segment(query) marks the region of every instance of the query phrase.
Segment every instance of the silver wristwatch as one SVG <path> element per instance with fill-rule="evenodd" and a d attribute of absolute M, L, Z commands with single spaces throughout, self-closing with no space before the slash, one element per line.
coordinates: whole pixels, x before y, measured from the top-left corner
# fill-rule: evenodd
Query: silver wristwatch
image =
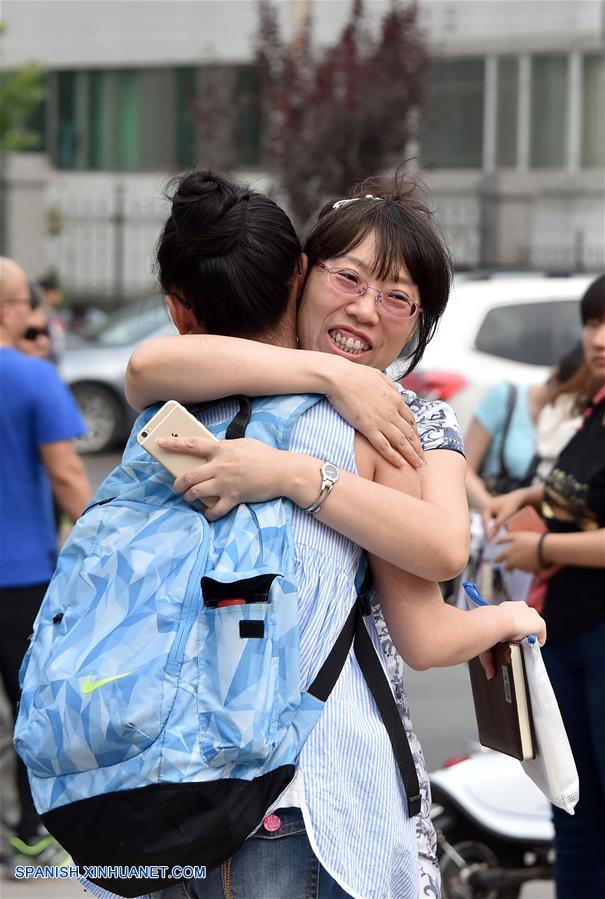
<path fill-rule="evenodd" d="M 313 514 L 319 511 L 325 499 L 331 492 L 335 484 L 340 479 L 340 473 L 338 468 L 332 462 L 325 462 L 321 468 L 322 479 L 320 491 L 318 498 L 309 506 L 303 509 L 303 511 Z"/>

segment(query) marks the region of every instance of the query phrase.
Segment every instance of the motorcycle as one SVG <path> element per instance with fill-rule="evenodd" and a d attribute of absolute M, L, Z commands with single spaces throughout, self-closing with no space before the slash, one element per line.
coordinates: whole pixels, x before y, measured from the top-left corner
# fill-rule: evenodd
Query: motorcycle
<path fill-rule="evenodd" d="M 482 749 L 468 756 L 453 757 L 429 775 L 432 794 L 431 816 L 437 833 L 437 848 L 442 877 L 442 899 L 518 899 L 523 885 L 531 880 L 552 880 L 554 876 L 554 833 L 549 802 L 526 775 L 517 760 L 491 750 Z"/>

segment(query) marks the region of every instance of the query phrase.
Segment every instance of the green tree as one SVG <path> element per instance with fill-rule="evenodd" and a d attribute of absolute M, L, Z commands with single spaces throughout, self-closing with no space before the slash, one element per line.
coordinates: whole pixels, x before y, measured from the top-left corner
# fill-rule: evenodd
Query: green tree
<path fill-rule="evenodd" d="M 40 145 L 39 134 L 28 125 L 45 96 L 44 71 L 38 64 L 29 64 L 21 69 L 0 74 L 0 151 L 7 152 L 34 149 Z M 4 26 L 0 22 L 0 40 L 4 32 Z"/>

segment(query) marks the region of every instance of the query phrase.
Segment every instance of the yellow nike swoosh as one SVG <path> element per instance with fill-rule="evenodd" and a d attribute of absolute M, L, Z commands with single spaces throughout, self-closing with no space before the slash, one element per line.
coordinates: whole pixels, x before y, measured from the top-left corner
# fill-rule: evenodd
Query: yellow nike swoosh
<path fill-rule="evenodd" d="M 93 682 L 89 674 L 82 685 L 82 694 L 88 694 L 101 687 L 109 683 L 136 673 L 132 671 L 122 674 L 103 678 Z"/>

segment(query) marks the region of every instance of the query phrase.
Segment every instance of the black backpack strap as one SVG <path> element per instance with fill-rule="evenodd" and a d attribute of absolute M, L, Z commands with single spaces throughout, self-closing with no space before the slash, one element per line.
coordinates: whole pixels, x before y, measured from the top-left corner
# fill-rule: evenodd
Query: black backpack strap
<path fill-rule="evenodd" d="M 309 693 L 324 702 L 327 700 L 339 677 L 353 642 L 355 635 L 357 618 L 360 617 L 360 603 L 366 608 L 370 608 L 370 599 L 373 583 L 373 579 L 369 565 L 364 560 L 365 566 L 364 576 L 358 590 L 357 599 L 348 616 L 332 648 L 308 690 Z M 362 569 L 360 565 L 359 577 Z"/>
<path fill-rule="evenodd" d="M 516 402 L 517 392 L 516 386 L 512 383 L 508 385 L 508 392 L 506 412 L 499 452 L 499 477 L 509 477 L 509 472 L 504 457 L 506 442 L 510 425 Z"/>
<path fill-rule="evenodd" d="M 236 402 L 240 408 L 228 426 L 226 432 L 225 439 L 235 439 L 244 437 L 246 429 L 249 423 L 251 415 L 251 398 L 241 395 L 237 395 L 227 398 Z M 195 404 L 191 404 L 186 407 L 195 417 L 199 419 L 203 411 L 206 410 L 222 400 L 213 400 Z"/>
<path fill-rule="evenodd" d="M 356 627 L 356 621 L 359 616 L 357 600 L 351 610 L 332 648 L 308 690 L 310 694 L 323 702 L 327 700 L 339 677 L 353 643 Z"/>
<path fill-rule="evenodd" d="M 225 439 L 236 439 L 244 437 L 251 415 L 251 398 L 242 395 L 233 397 L 239 404 L 239 411 L 238 411 L 226 430 Z"/>
<path fill-rule="evenodd" d="M 354 643 L 354 651 L 365 680 L 377 706 L 390 741 L 406 792 L 409 818 L 419 815 L 421 808 L 420 788 L 416 768 L 403 723 L 383 668 L 378 658 L 364 621 L 364 615 L 361 610 L 357 618 Z"/>
<path fill-rule="evenodd" d="M 352 643 L 358 663 L 368 687 L 375 701 L 389 737 L 406 792 L 409 818 L 419 814 L 421 805 L 419 781 L 406 733 L 388 681 L 365 625 L 364 617 L 371 614 L 371 593 L 373 582 L 371 572 L 368 567 L 356 601 L 332 649 L 308 690 L 310 694 L 325 702 L 333 689 L 345 663 Z"/>

